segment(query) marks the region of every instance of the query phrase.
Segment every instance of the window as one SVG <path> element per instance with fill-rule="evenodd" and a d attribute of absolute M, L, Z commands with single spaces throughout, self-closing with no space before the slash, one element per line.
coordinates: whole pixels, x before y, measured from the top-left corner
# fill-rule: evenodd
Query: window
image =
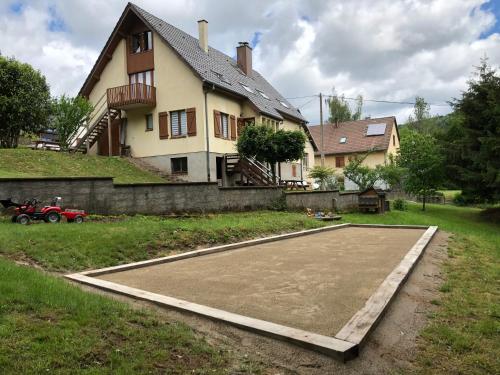
<path fill-rule="evenodd" d="M 153 72 L 151 69 L 150 71 L 140 72 L 132 74 L 129 75 L 129 82 L 130 84 L 143 83 L 149 86 L 152 86 L 154 81 L 153 78 Z"/>
<path fill-rule="evenodd" d="M 223 138 L 229 138 L 229 115 L 224 113 L 221 113 L 221 134 Z"/>
<path fill-rule="evenodd" d="M 153 49 L 152 48 L 152 32 L 150 31 L 146 31 L 144 32 L 132 35 L 131 40 L 131 49 L 132 53 L 139 53 Z"/>
<path fill-rule="evenodd" d="M 309 170 L 308 155 L 308 153 L 305 153 L 303 158 L 302 165 L 303 163 L 303 168 L 305 168 L 305 170 Z"/>
<path fill-rule="evenodd" d="M 177 158 L 171 158 L 171 173 L 174 174 L 187 174 L 188 172 L 188 164 L 187 157 L 181 157 Z"/>
<path fill-rule="evenodd" d="M 279 101 L 282 106 L 286 108 L 289 108 L 289 105 L 282 101 Z"/>
<path fill-rule="evenodd" d="M 174 111 L 170 112 L 171 124 L 171 129 L 172 137 L 179 137 L 186 136 L 187 134 L 187 118 L 186 111 L 184 110 L 180 110 L 178 111 Z"/>
<path fill-rule="evenodd" d="M 345 165 L 345 158 L 344 156 L 340 156 L 335 158 L 335 164 L 336 168 L 343 168 Z"/>
<path fill-rule="evenodd" d="M 250 93 L 254 93 L 254 91 L 248 86 L 240 82 L 240 83 L 245 90 Z"/>
<path fill-rule="evenodd" d="M 393 140 L 393 146 L 396 146 L 396 142 L 395 135 L 392 136 Z"/>
<path fill-rule="evenodd" d="M 258 93 L 264 98 L 270 100 L 269 96 L 262 91 L 261 90 L 257 90 Z"/>
<path fill-rule="evenodd" d="M 347 138 L 345 137 L 341 137 L 339 143 L 344 144 L 347 142 Z"/>
<path fill-rule="evenodd" d="M 147 114 L 146 117 L 146 131 L 152 131 L 153 129 L 153 115 L 151 114 Z"/>
<path fill-rule="evenodd" d="M 223 74 L 220 73 L 213 70 L 211 70 L 218 78 L 221 81 L 227 84 L 231 85 L 231 82 L 230 82 L 225 78 Z"/>

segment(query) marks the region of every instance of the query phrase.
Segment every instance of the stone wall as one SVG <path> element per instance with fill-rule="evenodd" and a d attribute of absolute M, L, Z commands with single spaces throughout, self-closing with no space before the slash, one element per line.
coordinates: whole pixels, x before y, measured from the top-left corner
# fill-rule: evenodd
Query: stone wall
<path fill-rule="evenodd" d="M 112 178 L 32 178 L 0 179 L 0 199 L 11 198 L 15 201 L 21 201 L 32 198 L 36 198 L 47 205 L 54 196 L 63 196 L 63 206 L 69 208 L 79 208 L 95 214 L 163 214 L 187 212 L 208 212 L 249 210 L 267 208 L 270 204 L 281 196 L 282 192 L 281 188 L 263 187 L 247 187 L 219 188 L 216 183 L 188 183 L 140 184 L 114 185 Z"/>
<path fill-rule="evenodd" d="M 356 208 L 358 201 L 357 193 L 351 192 L 340 192 L 337 190 L 330 191 L 306 191 L 286 192 L 286 200 L 288 208 L 294 210 L 302 210 L 308 208 L 315 210 L 326 210 L 349 211 Z"/>

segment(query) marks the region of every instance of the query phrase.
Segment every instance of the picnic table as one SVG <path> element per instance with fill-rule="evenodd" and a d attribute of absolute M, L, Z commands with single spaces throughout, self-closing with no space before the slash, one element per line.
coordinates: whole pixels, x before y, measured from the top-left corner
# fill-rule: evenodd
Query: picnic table
<path fill-rule="evenodd" d="M 284 184 L 286 189 L 294 190 L 295 189 L 299 190 L 301 188 L 304 190 L 306 190 L 309 185 L 308 186 L 307 182 L 300 180 L 282 180 Z"/>

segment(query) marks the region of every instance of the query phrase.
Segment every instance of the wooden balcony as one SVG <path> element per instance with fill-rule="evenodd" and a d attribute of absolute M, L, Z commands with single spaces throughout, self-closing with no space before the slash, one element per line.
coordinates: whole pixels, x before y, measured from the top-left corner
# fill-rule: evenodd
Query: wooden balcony
<path fill-rule="evenodd" d="M 140 83 L 127 85 L 120 86 L 107 89 L 107 100 L 109 108 L 118 109 L 127 109 L 143 107 L 152 107 L 156 106 L 156 87 Z"/>

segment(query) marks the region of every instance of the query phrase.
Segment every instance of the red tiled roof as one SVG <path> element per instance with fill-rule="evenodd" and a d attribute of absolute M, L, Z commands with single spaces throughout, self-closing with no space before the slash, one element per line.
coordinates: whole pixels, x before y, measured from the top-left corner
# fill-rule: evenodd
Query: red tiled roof
<path fill-rule="evenodd" d="M 336 154 L 357 153 L 371 151 L 384 151 L 388 149 L 393 125 L 397 125 L 395 117 L 390 117 L 376 118 L 364 120 L 344 122 L 338 124 L 338 126 L 329 123 L 324 125 L 324 152 L 326 155 L 331 154 Z M 386 123 L 385 133 L 381 135 L 367 136 L 367 129 L 369 124 L 381 124 Z M 313 125 L 308 127 L 315 142 L 319 149 L 321 146 L 321 127 L 317 125 Z M 341 137 L 346 137 L 346 143 L 340 143 Z"/>

